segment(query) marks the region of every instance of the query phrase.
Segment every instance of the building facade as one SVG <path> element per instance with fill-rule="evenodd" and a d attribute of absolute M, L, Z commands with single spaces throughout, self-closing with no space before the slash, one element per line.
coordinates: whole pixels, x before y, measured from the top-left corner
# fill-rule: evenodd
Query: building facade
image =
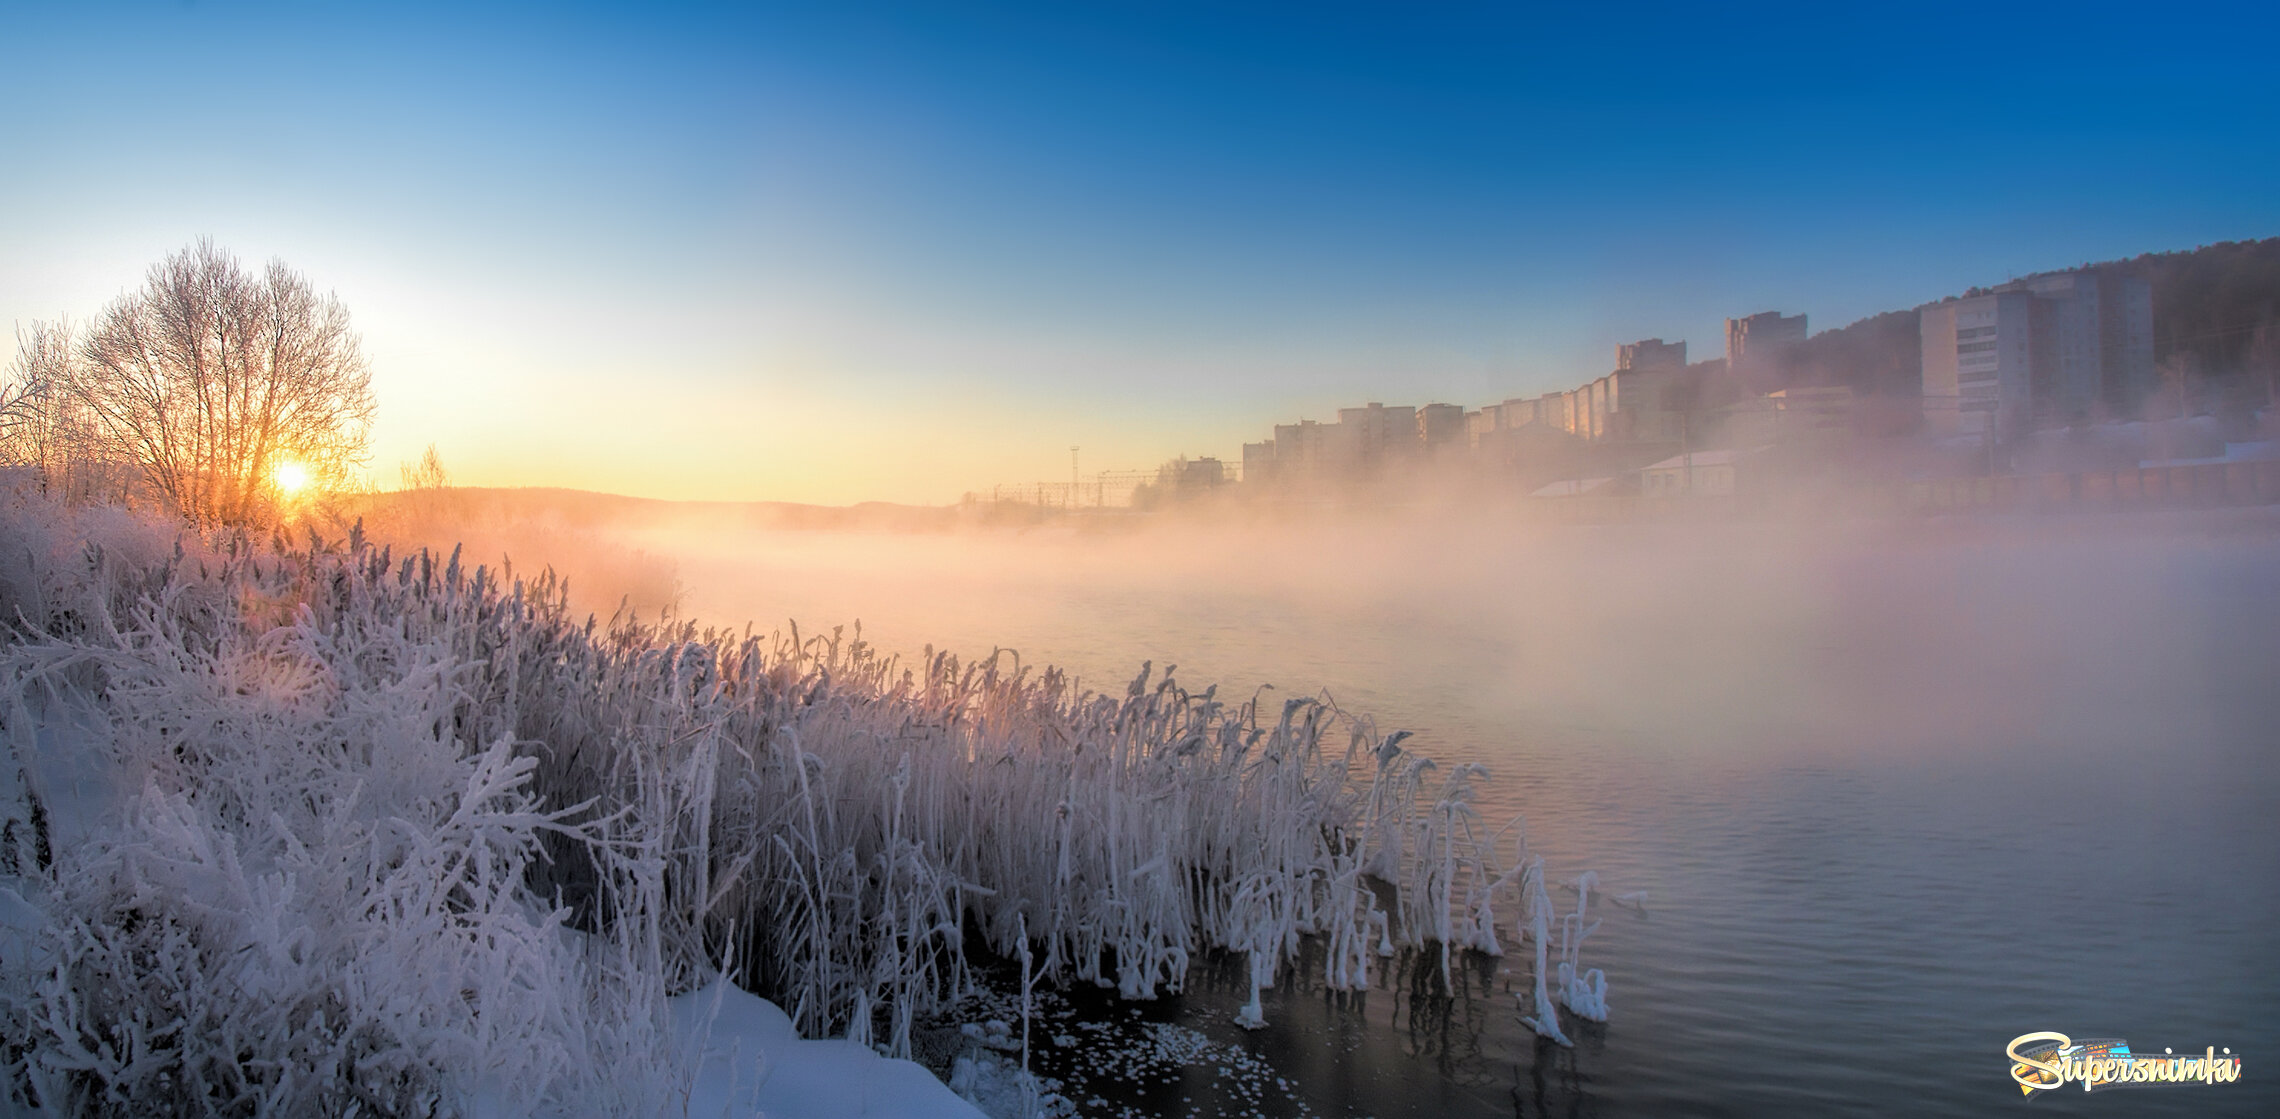
<path fill-rule="evenodd" d="M 1342 448 L 1342 457 L 1350 457 L 1353 465 L 1366 471 L 1375 469 L 1390 461 L 1406 459 L 1419 447 L 1417 408 L 1410 406 L 1386 406 L 1378 402 L 1370 402 L 1365 407 L 1339 409 L 1338 427 L 1344 429 L 1340 442 L 1351 446 Z"/>
<path fill-rule="evenodd" d="M 1273 455 L 1278 475 L 1287 478 L 1313 477 L 1331 470 L 1331 431 L 1338 425 L 1324 424 L 1310 420 L 1302 420 L 1295 424 L 1279 424 L 1274 426 Z"/>
<path fill-rule="evenodd" d="M 1270 441 L 1242 444 L 1242 480 L 1247 483 L 1264 483 L 1272 481 L 1277 475 L 1274 443 Z"/>
<path fill-rule="evenodd" d="M 1936 433 L 1983 432 L 1990 423 L 2003 431 L 2096 418 L 2134 415 L 2157 386 L 2152 357 L 2151 285 L 2133 278 L 2076 271 L 2031 277 L 1982 294 L 1944 302 L 1919 311 L 1926 424 Z"/>
<path fill-rule="evenodd" d="M 2133 415 L 2157 386 L 2153 361 L 2151 287 L 2141 279 L 2081 271 L 2036 276 L 1998 290 L 2025 289 L 2037 298 L 2034 383 L 2037 420 L 2067 422 L 2103 412 L 2109 415 Z"/>
<path fill-rule="evenodd" d="M 1807 317 L 1803 314 L 1788 316 L 1771 311 L 1725 321 L 1727 368 L 1732 375 L 1754 378 L 1772 371 L 1780 354 L 1788 348 L 1804 341 L 1807 336 Z"/>
<path fill-rule="evenodd" d="M 1658 369 L 1662 368 L 1683 369 L 1687 364 L 1687 344 L 1683 340 L 1668 344 L 1656 338 L 1617 346 L 1617 371 Z"/>
<path fill-rule="evenodd" d="M 2025 290 L 2011 290 L 1963 298 L 1924 308 L 1920 313 L 1923 370 L 1922 389 L 1926 428 L 1934 434 L 1981 433 L 2022 422 L 2030 407 L 2034 348 L 2034 296 Z"/>
<path fill-rule="evenodd" d="M 1417 409 L 1415 424 L 1418 443 L 1427 454 L 1436 455 L 1462 450 L 1469 444 L 1467 414 L 1461 405 L 1434 403 Z"/>
<path fill-rule="evenodd" d="M 1687 376 L 1686 367 L 1655 366 L 1642 369 L 1618 370 L 1609 377 L 1610 402 L 1604 438 L 1620 442 L 1680 442 L 1685 422 L 1676 393 L 1680 383 Z"/>

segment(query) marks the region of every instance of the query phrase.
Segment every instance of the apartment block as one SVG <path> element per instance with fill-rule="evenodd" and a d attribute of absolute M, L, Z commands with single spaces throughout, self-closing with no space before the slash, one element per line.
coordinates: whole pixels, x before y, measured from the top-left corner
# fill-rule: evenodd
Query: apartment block
<path fill-rule="evenodd" d="M 1366 470 L 1374 468 L 1389 460 L 1397 460 L 1409 456 L 1418 446 L 1418 410 L 1411 406 L 1388 406 L 1371 401 L 1365 407 L 1339 409 L 1338 427 L 1345 429 L 1352 443 L 1351 453 L 1355 464 Z"/>
<path fill-rule="evenodd" d="M 1688 376 L 1685 366 L 1654 365 L 1642 368 L 1619 369 L 1604 379 L 1607 386 L 1607 408 L 1601 438 L 1620 442 L 1675 442 L 1680 440 L 1685 421 L 1676 398 L 1679 383 Z"/>
<path fill-rule="evenodd" d="M 1934 432 L 1982 431 L 1990 421 L 2005 430 L 2031 424 L 2071 423 L 2098 415 L 2132 415 L 2157 386 L 2152 358 L 2151 288 L 2143 280 L 2076 271 L 2034 276 L 1988 292 L 1927 307 L 1920 312 L 1926 418 Z"/>
<path fill-rule="evenodd" d="M 1276 476 L 1275 444 L 1271 441 L 1242 444 L 1242 478 L 1246 483 L 1267 482 Z"/>
<path fill-rule="evenodd" d="M 1618 345 L 1616 367 L 1618 371 L 1661 369 L 1683 369 L 1687 364 L 1687 344 L 1683 340 L 1668 344 L 1656 338 Z"/>
<path fill-rule="evenodd" d="M 2075 271 L 2033 277 L 1997 290 L 2030 291 L 2037 299 L 2034 387 L 2037 419 L 2060 422 L 2081 419 L 2101 408 L 2113 414 L 2131 414 L 2157 386 L 2152 355 L 2151 285 L 2140 279 Z"/>
<path fill-rule="evenodd" d="M 2029 412 L 2032 397 L 2036 298 L 2024 289 L 1989 293 L 1931 305 L 1920 312 L 1923 365 L 1922 391 L 1926 427 L 1935 434 L 1973 433 L 2020 422 Z"/>
<path fill-rule="evenodd" d="M 1298 424 L 1275 424 L 1273 444 L 1276 469 L 1283 476 L 1290 477 L 1319 475 L 1332 469 L 1332 431 L 1337 425 L 1302 419 Z"/>
<path fill-rule="evenodd" d="M 1770 311 L 1726 321 L 1726 360 L 1729 371 L 1738 376 L 1757 377 L 1775 368 L 1775 362 L 1782 351 L 1805 340 L 1807 336 L 1807 317 L 1803 314 L 1788 316 Z"/>
<path fill-rule="evenodd" d="M 1427 454 L 1439 454 L 1451 449 L 1463 449 L 1468 443 L 1467 413 L 1461 405 L 1434 403 L 1419 408 L 1416 413 L 1416 435 L 1419 443 Z"/>

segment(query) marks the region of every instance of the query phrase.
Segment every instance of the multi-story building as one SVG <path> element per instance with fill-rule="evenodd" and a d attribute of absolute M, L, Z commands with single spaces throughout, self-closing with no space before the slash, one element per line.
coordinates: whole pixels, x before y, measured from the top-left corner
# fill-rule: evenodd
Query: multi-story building
<path fill-rule="evenodd" d="M 2026 290 L 2009 290 L 1968 297 L 1923 308 L 1919 315 L 1923 365 L 1922 392 L 1927 428 L 1937 434 L 1971 433 L 2018 424 L 2027 413 L 2031 399 L 2035 297 Z"/>
<path fill-rule="evenodd" d="M 1736 376 L 1753 379 L 1761 377 L 1775 368 L 1775 362 L 1781 352 L 1807 338 L 1807 317 L 1803 314 L 1788 316 L 1769 311 L 1737 319 L 1726 319 L 1726 361 L 1729 372 Z"/>
<path fill-rule="evenodd" d="M 1672 389 L 1687 375 L 1686 342 L 1666 343 L 1656 338 L 1617 347 L 1617 369 L 1597 384 L 1604 384 L 1604 401 L 1594 431 L 1594 438 L 1626 442 L 1677 442 L 1685 419 L 1675 408 Z"/>
<path fill-rule="evenodd" d="M 1679 442 L 1686 421 L 1676 397 L 1679 384 L 1688 375 L 1682 366 L 1619 370 L 1608 377 L 1609 403 L 1603 439 L 1622 442 Z"/>
<path fill-rule="evenodd" d="M 1225 482 L 1224 464 L 1213 456 L 1183 461 L 1177 477 L 1179 486 L 1184 489 L 1190 489 L 1219 486 Z"/>
<path fill-rule="evenodd" d="M 1427 454 L 1441 454 L 1453 449 L 1461 451 L 1468 443 L 1467 413 L 1461 405 L 1433 403 L 1418 409 L 1416 413 L 1416 435 L 1419 443 Z"/>
<path fill-rule="evenodd" d="M 1302 420 L 1295 424 L 1279 424 L 1274 427 L 1274 459 L 1278 473 L 1285 477 L 1313 477 L 1328 472 L 1332 467 L 1332 432 L 1338 425 Z"/>
<path fill-rule="evenodd" d="M 2034 388 L 2037 419 L 2061 421 L 2082 418 L 2099 409 L 2115 414 L 2133 413 L 2156 386 L 2152 352 L 2151 287 L 2141 279 L 2083 271 L 2073 271 L 2032 277 L 1996 290 L 2028 290 L 2037 300 Z"/>
<path fill-rule="evenodd" d="M 2154 391 L 2151 290 L 2144 280 L 2076 271 L 2031 277 L 1984 293 L 1929 306 L 1920 310 L 1925 414 L 1933 432 L 1982 432 L 1990 422 L 2008 431 L 2029 424 L 2073 422 L 2100 413 L 2128 416 Z"/>
<path fill-rule="evenodd" d="M 1272 481 L 1276 476 L 1275 444 L 1271 441 L 1242 444 L 1242 480 L 1246 483 L 1262 483 Z"/>
<path fill-rule="evenodd" d="M 1559 430 L 1572 434 L 1582 434 L 1584 425 L 1580 421 L 1578 405 L 1579 389 L 1545 394 L 1539 398 L 1539 422 L 1546 422 Z"/>
<path fill-rule="evenodd" d="M 1466 438 L 1467 445 L 1476 451 L 1481 448 L 1484 439 L 1493 440 L 1497 433 L 1504 430 L 1504 412 L 1501 405 L 1491 404 L 1477 410 L 1465 412 Z"/>
<path fill-rule="evenodd" d="M 1388 406 L 1371 401 L 1365 407 L 1339 409 L 1338 427 L 1345 429 L 1351 441 L 1354 464 L 1365 470 L 1375 469 L 1388 461 L 1407 458 L 1419 445 L 1417 409 L 1411 406 Z"/>
<path fill-rule="evenodd" d="M 1464 413 L 1465 443 L 1476 452 L 1497 442 L 1502 434 L 1535 422 L 1538 402 L 1534 399 L 1511 399 L 1495 404 L 1488 404 L 1477 410 Z"/>
<path fill-rule="evenodd" d="M 2154 355 L 2154 322 L 2151 284 L 2141 278 L 2100 274 L 2101 308 L 2100 326 L 2102 366 L 2101 393 L 2103 404 L 2116 415 L 2136 415 L 2160 386 Z"/>
<path fill-rule="evenodd" d="M 1668 344 L 1657 338 L 1617 346 L 1617 371 L 1667 368 L 1682 369 L 1687 365 L 1687 344 L 1683 340 Z"/>

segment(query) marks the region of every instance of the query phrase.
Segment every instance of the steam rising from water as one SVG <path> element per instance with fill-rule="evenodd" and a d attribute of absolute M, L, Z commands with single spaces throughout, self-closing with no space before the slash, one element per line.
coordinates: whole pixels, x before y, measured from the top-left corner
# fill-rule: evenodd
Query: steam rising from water
<path fill-rule="evenodd" d="M 1595 1097 L 1604 1114 L 1664 1114 L 1715 1099 L 1743 1114 L 1799 1108 L 1789 1069 L 1848 1067 L 1846 1097 L 1968 1111 L 1987 1087 L 1968 1078 L 1927 1083 L 1920 1070 L 1994 1063 L 2001 1038 L 2039 1025 L 2113 1021 L 2150 1036 L 2263 1042 L 2276 991 L 2267 962 L 2275 899 L 2272 735 L 2280 707 L 2280 510 L 2256 509 L 2074 517 L 1547 526 L 1452 516 L 1238 524 L 1093 521 L 1021 532 L 758 528 L 710 510 L 675 518 L 655 510 L 580 523 L 582 551 L 671 560 L 689 615 L 815 630 L 862 619 L 867 639 L 910 655 L 929 643 L 976 655 L 1000 645 L 1079 672 L 1088 686 L 1119 695 L 1143 658 L 1230 698 L 1271 682 L 1286 697 L 1325 688 L 1345 710 L 1418 732 L 1421 753 L 1491 768 L 1478 802 L 1491 824 L 1525 810 L 1530 846 L 1558 868 L 1597 868 L 1606 894 L 1649 893 L 1652 918 L 1612 912 L 1585 957 L 1604 969 L 1618 1009 L 1608 1028 L 1579 1040 L 1575 1065 L 1545 1064 L 1506 992 L 1423 1027 L 1479 1061 L 1456 1072 L 1381 1044 L 1362 1059 L 1349 1052 L 1362 1011 L 1294 997 L 1317 1018 L 1270 1055 L 1318 1083 L 1384 1082 L 1366 1105 L 1377 1114 L 1499 1114 L 1516 1065 L 1532 1076 L 1539 1111 L 1571 1110 L 1566 1093 Z M 1762 1063 L 1737 1067 L 1731 1037 L 1746 1027 Z M 1872 1069 L 1849 1066 L 1871 1041 L 1884 1056 Z M 1460 1080 L 1497 1098 L 1468 1103 Z M 1983 1045 L 1995 1022 L 2023 1024 Z"/>
<path fill-rule="evenodd" d="M 1328 692 L 1345 709 L 1425 733 L 1433 750 L 1461 757 L 1496 751 L 1479 722 L 1514 715 L 1628 739 L 1650 751 L 1856 755 L 1933 759 L 2000 746 L 2030 760 L 2158 748 L 2165 737 L 2230 737 L 2274 711 L 2262 685 L 2280 654 L 2280 519 L 2272 509 L 2116 517 L 2027 520 L 1546 526 L 1453 520 L 1205 526 L 1169 521 L 1143 528 L 930 533 L 709 530 L 697 524 L 626 526 L 632 545 L 677 560 L 687 613 L 700 619 L 825 627 L 861 621 L 867 639 L 908 655 L 928 644 L 973 654 L 1000 646 L 1073 669 L 1093 687 L 1121 687 L 1143 659 L 1178 664 L 1190 683 Z"/>

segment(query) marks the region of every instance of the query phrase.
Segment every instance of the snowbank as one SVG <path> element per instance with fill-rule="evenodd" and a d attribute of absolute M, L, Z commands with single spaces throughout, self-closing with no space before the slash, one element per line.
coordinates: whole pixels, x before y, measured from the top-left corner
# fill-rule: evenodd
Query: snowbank
<path fill-rule="evenodd" d="M 725 982 L 717 982 L 671 1000 L 675 1037 L 697 1064 L 686 1112 L 693 1119 L 763 1115 L 776 1119 L 864 1119 L 868 1117 L 976 1117 L 982 1114 L 923 1068 L 911 1062 L 886 1058 L 846 1040 L 800 1040 L 788 1015 L 773 1004 Z"/>

